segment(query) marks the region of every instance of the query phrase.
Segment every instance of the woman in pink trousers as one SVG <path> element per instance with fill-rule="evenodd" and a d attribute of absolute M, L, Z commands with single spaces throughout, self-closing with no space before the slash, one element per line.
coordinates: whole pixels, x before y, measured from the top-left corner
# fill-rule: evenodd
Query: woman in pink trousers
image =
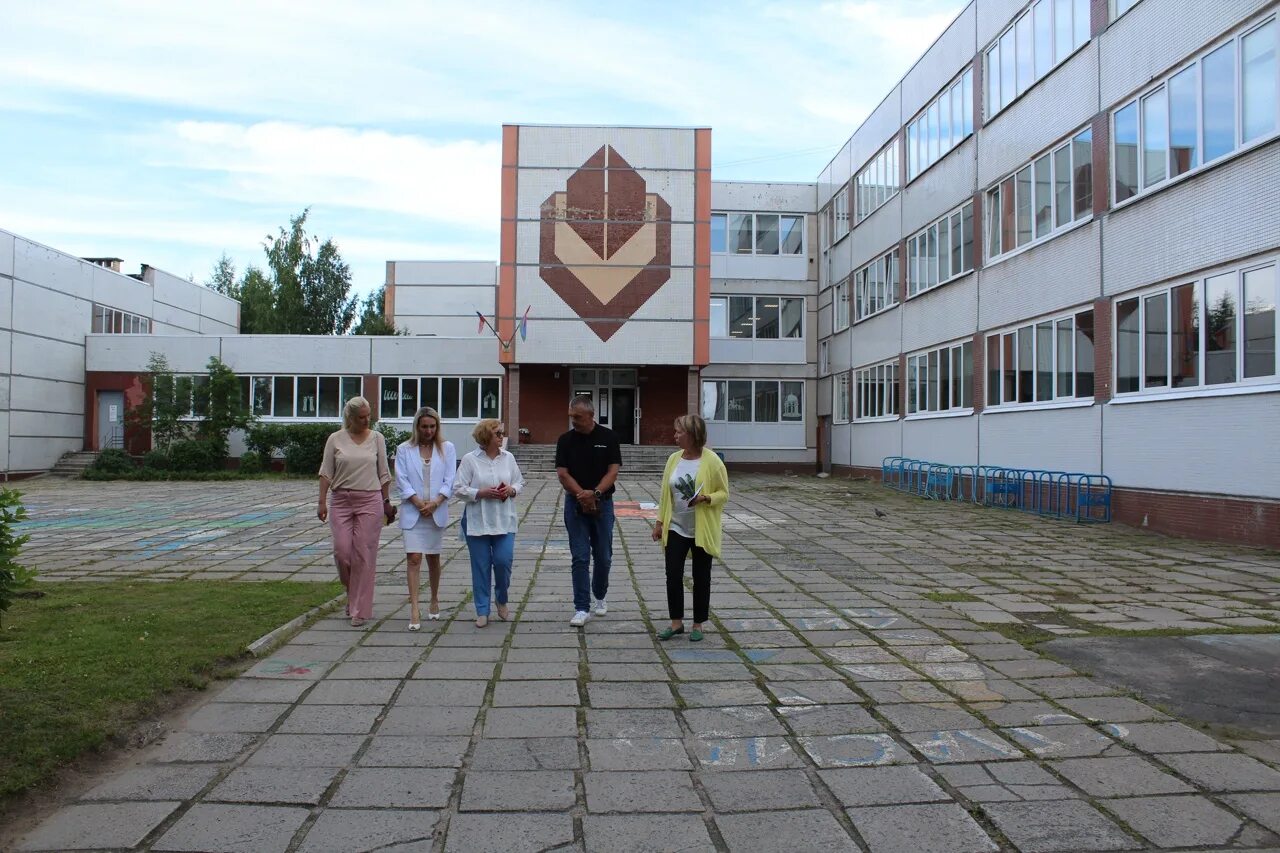
<path fill-rule="evenodd" d="M 347 591 L 347 614 L 353 627 L 360 627 L 371 618 L 380 530 L 385 520 L 393 520 L 396 512 L 389 500 L 390 475 L 384 436 L 370 428 L 371 410 L 365 397 L 352 397 L 345 405 L 343 412 L 344 428 L 328 436 L 319 473 L 320 486 L 317 516 L 321 522 L 328 520 L 332 531 L 334 555 L 340 579 Z"/>

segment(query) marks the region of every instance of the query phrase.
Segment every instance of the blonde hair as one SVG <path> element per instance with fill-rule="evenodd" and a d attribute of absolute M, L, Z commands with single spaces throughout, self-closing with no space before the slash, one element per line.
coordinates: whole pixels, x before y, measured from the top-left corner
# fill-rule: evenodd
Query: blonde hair
<path fill-rule="evenodd" d="M 704 419 L 696 414 L 685 414 L 676 418 L 674 422 L 675 427 L 685 432 L 690 438 L 696 449 L 700 450 L 705 446 L 707 439 L 706 425 Z"/>
<path fill-rule="evenodd" d="M 362 408 L 368 409 L 370 413 L 370 427 L 373 423 L 373 411 L 368 401 L 363 396 L 356 396 L 349 399 L 345 404 L 343 410 L 343 424 L 345 429 L 351 429 L 353 421 L 357 411 Z"/>
<path fill-rule="evenodd" d="M 495 432 L 502 427 L 502 423 L 499 419 L 493 418 L 487 418 L 479 421 L 473 430 L 472 436 L 479 447 L 483 448 L 487 447 Z"/>
<path fill-rule="evenodd" d="M 434 419 L 436 426 L 434 441 L 435 447 L 443 453 L 444 445 L 443 428 L 439 414 L 434 408 L 424 406 L 418 409 L 415 413 L 410 437 L 408 441 L 411 445 L 417 445 L 419 423 L 422 418 L 427 417 Z"/>

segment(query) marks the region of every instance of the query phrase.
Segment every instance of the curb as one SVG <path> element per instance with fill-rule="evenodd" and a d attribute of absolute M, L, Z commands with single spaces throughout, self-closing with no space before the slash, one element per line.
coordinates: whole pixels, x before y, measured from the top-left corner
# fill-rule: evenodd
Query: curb
<path fill-rule="evenodd" d="M 345 593 L 336 596 L 331 600 L 316 607 L 274 629 L 248 645 L 246 649 L 253 657 L 260 657 L 275 648 L 277 644 L 287 636 L 303 626 L 311 619 L 326 614 L 336 608 L 345 599 Z"/>

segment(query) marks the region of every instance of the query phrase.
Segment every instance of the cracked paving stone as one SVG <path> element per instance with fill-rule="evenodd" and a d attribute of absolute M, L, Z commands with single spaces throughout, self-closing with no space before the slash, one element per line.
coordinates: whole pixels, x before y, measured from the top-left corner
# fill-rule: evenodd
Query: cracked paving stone
<path fill-rule="evenodd" d="M 418 810 L 413 811 L 344 809 L 323 812 L 308 831 L 299 853 L 347 853 L 358 850 L 393 850 L 397 853 L 429 853 L 433 848 L 435 830 L 439 820 L 439 812 Z"/>
<path fill-rule="evenodd" d="M 60 851 L 126 847 L 131 849 L 179 807 L 180 802 L 134 802 L 111 804 L 94 803 L 70 805 L 57 811 L 32 832 L 25 836 L 15 849 L 23 851 Z"/>
<path fill-rule="evenodd" d="M 398 768 L 378 768 L 363 767 L 350 770 L 339 786 L 329 804 L 333 807 L 443 808 L 447 804 L 456 773 L 454 769 Z"/>
<path fill-rule="evenodd" d="M 576 738 L 569 737 L 553 738 L 484 738 L 477 742 L 469 764 L 470 770 L 551 770 L 578 769 L 581 763 Z"/>
<path fill-rule="evenodd" d="M 797 839 L 804 839 L 805 847 L 812 850 L 833 851 L 857 851 L 859 847 L 830 813 L 824 810 L 800 810 L 771 812 L 759 814 L 738 814 L 717 816 L 715 822 L 731 853 L 795 853 Z"/>
<path fill-rule="evenodd" d="M 1028 853 L 1086 853 L 1090 851 L 1103 851 L 1136 849 L 1142 846 L 1091 805 L 1081 800 L 1062 800 L 1046 802 L 1007 803 L 982 804 L 982 808 L 1000 830 L 1021 851 Z"/>
<path fill-rule="evenodd" d="M 1119 743 L 1085 725 L 1061 725 L 1010 728 L 1001 730 L 1005 735 L 1041 758 L 1064 758 L 1102 756 L 1107 757 L 1121 757 L 1131 753 Z"/>
<path fill-rule="evenodd" d="M 846 807 L 950 801 L 951 797 L 929 777 L 913 766 L 888 766 L 882 767 L 848 768 L 817 771 L 818 775 L 841 803 Z"/>
<path fill-rule="evenodd" d="M 215 851 L 222 853 L 265 853 L 285 850 L 293 836 L 305 821 L 309 813 L 305 808 L 250 805 L 229 805 L 197 803 L 160 837 L 151 849 L 158 851 L 180 851 L 192 853 Z"/>
<path fill-rule="evenodd" d="M 1173 775 L 1162 770 L 1141 758 L 1135 756 L 1115 758 L 1083 758 L 1058 761 L 1052 764 L 1054 769 L 1088 794 L 1098 797 L 1113 797 L 1184 793 L 1191 793 L 1193 789 Z"/>
<path fill-rule="evenodd" d="M 998 850 L 998 846 L 961 806 L 950 803 L 861 807 L 848 809 L 849 816 L 873 853 L 896 853 L 900 851 L 917 851 L 921 853 L 985 853 Z"/>
<path fill-rule="evenodd" d="M 593 772 L 583 774 L 587 808 L 591 813 L 678 812 L 701 812 L 704 807 L 694 789 L 689 773 L 674 771 L 608 772 Z"/>
<path fill-rule="evenodd" d="M 1186 847 L 1198 845 L 1221 846 L 1230 842 L 1242 826 L 1242 820 L 1203 797 L 1184 795 L 1180 796 L 1151 797 L 1105 800 L 1100 803 L 1132 828 L 1159 847 Z"/>
<path fill-rule="evenodd" d="M 570 846 L 574 840 L 573 818 L 569 813 L 547 814 L 525 813 L 459 813 L 450 819 L 445 847 L 446 853 L 536 853 Z"/>
<path fill-rule="evenodd" d="M 251 803 L 278 803 L 316 805 L 338 772 L 338 768 L 305 768 L 241 767 L 234 770 L 207 795 L 206 800 L 214 802 Z"/>
<path fill-rule="evenodd" d="M 575 789 L 574 774 L 567 770 L 512 771 L 473 771 L 465 773 L 460 808 L 463 812 L 536 811 L 558 811 L 570 809 L 575 804 Z"/>

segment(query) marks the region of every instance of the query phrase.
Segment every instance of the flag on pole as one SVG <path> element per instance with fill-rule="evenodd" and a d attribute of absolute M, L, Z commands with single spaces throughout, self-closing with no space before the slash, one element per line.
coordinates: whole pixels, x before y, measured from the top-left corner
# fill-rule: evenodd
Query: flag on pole
<path fill-rule="evenodd" d="M 477 334 L 483 332 L 486 325 L 486 319 L 480 311 L 476 311 L 477 315 L 479 319 L 479 324 L 477 330 Z"/>
<path fill-rule="evenodd" d="M 527 339 L 527 325 L 528 317 L 531 306 L 527 306 L 519 326 L 519 331 L 522 342 Z"/>

